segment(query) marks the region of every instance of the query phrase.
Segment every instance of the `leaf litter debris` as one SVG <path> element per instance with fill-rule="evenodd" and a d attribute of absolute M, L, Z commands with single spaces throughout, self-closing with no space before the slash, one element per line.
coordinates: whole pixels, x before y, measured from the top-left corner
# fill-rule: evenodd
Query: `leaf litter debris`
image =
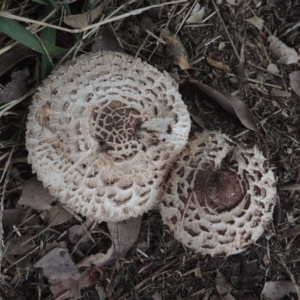
<path fill-rule="evenodd" d="M 282 220 L 277 229 L 278 235 L 272 231 L 257 242 L 258 246 L 243 253 L 242 258 L 245 262 L 250 261 L 254 265 L 253 288 L 247 279 L 243 279 L 244 289 L 239 286 L 239 275 L 235 271 L 240 264 L 240 258 L 234 256 L 224 260 L 195 256 L 167 234 L 155 212 L 150 212 L 141 219 L 111 224 L 95 224 L 65 210 L 38 183 L 33 181 L 24 186 L 22 198 L 20 188 L 30 177 L 30 169 L 23 163 L 14 163 L 15 169 L 19 169 L 19 176 L 8 176 L 8 186 L 1 191 L 5 197 L 3 216 L 5 251 L 1 266 L 6 273 L 1 275 L 4 297 L 15 298 L 26 293 L 28 298 L 37 298 L 37 289 L 25 289 L 29 281 L 32 288 L 37 286 L 43 298 L 52 297 L 64 299 L 69 297 L 123 299 L 138 297 L 142 299 L 175 299 L 179 297 L 189 299 L 245 299 L 254 295 L 258 300 L 261 296 L 259 290 L 270 299 L 276 295 L 284 296 L 297 293 L 299 278 L 298 228 L 299 224 L 299 189 L 288 189 L 299 184 L 299 104 L 300 90 L 298 65 L 299 55 L 296 50 L 300 44 L 299 38 L 296 34 L 297 8 L 283 3 L 261 3 L 260 8 L 250 2 L 228 1 L 214 1 L 225 24 L 225 28 L 211 2 L 203 3 L 193 11 L 191 3 L 178 3 L 174 5 L 165 5 L 154 14 L 142 9 L 143 14 L 119 20 L 101 28 L 96 49 L 111 50 L 110 46 L 114 43 L 116 51 L 125 51 L 134 55 L 138 52 L 141 57 L 162 70 L 166 69 L 177 76 L 179 83 L 194 80 L 194 85 L 205 84 L 207 93 L 232 114 L 232 118 L 210 103 L 206 98 L 202 101 L 197 92 L 184 91 L 186 84 L 181 85 L 183 97 L 188 104 L 197 102 L 197 109 L 191 109 L 201 127 L 219 129 L 230 135 L 235 135 L 249 145 L 257 144 L 256 136 L 233 119 L 236 118 L 250 130 L 257 130 L 256 120 L 260 123 L 259 132 L 263 134 L 270 149 L 270 159 L 279 183 L 286 187 L 279 192 Z M 3 136 L 10 137 L 11 128 L 23 128 L 27 102 L 19 106 L 12 106 L 1 122 Z M 96 18 L 143 8 L 139 1 L 133 4 L 115 3 L 113 8 L 107 1 L 101 12 L 96 14 Z M 0 158 L 27 158 L 22 144 L 14 148 L 1 149 Z M 69 19 L 83 17 L 85 24 L 79 24 L 81 29 L 92 22 L 91 13 L 78 8 L 73 12 L 72 7 Z M 279 8 L 289 16 L 289 23 L 280 24 L 273 7 Z M 222 59 L 211 63 L 205 59 L 209 53 L 220 52 Z M 12 72 L 23 70 L 21 61 L 32 54 L 25 52 Z M 232 73 L 243 62 L 244 80 Z M 279 254 L 285 258 L 286 268 L 277 263 Z M 83 44 L 76 51 L 89 51 L 89 42 Z M 270 36 L 270 42 L 266 43 L 267 30 L 275 32 L 277 37 Z M 157 37 L 163 36 L 163 30 L 168 30 L 163 45 Z M 130 31 L 132 24 L 139 24 L 140 30 Z M 62 263 L 67 265 L 66 271 L 58 274 Z M 197 75 L 188 72 L 191 68 L 190 57 Z M 293 210 L 293 223 L 285 223 Z M 241 62 L 232 54 L 234 50 L 241 56 Z M 113 34 L 107 38 L 107 29 L 113 29 Z M 29 66 L 30 75 L 34 73 L 34 66 Z M 5 82 L 14 81 L 6 74 Z M 276 65 L 272 63 L 274 56 L 279 60 Z M 155 5 L 167 1 L 154 1 Z M 92 32 L 86 32 L 94 39 Z M 201 276 L 195 275 L 201 270 Z"/>

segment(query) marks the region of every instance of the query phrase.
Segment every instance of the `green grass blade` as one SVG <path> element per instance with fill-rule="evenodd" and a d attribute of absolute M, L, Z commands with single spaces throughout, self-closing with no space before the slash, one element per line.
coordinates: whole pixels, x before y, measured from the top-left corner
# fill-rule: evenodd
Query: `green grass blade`
<path fill-rule="evenodd" d="M 39 39 L 33 34 L 27 30 L 17 22 L 14 20 L 3 17 L 0 17 L 0 31 L 1 31 L 9 36 L 13 39 L 22 44 L 40 53 L 45 54 L 46 53 Z M 43 43 L 46 49 L 50 56 L 59 56 L 65 53 L 68 49 L 61 48 L 49 43 L 46 41 Z"/>

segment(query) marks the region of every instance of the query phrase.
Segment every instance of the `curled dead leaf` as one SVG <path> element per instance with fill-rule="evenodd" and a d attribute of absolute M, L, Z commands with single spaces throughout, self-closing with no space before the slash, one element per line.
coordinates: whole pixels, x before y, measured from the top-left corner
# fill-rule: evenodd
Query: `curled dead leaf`
<path fill-rule="evenodd" d="M 263 145 L 263 149 L 265 153 L 266 157 L 268 157 L 268 148 L 266 143 L 263 137 L 259 131 L 259 129 L 257 125 L 254 117 L 250 109 L 241 100 L 234 96 L 226 92 L 222 91 L 218 91 L 206 85 L 195 80 L 188 81 L 195 87 L 206 94 L 239 120 L 245 127 L 255 132 L 261 140 Z"/>
<path fill-rule="evenodd" d="M 98 18 L 99 18 L 103 11 L 105 2 L 99 5 L 93 9 L 82 14 L 73 15 L 69 15 L 65 16 L 63 20 L 65 24 L 66 24 L 74 28 L 83 28 L 87 26 L 97 19 Z"/>
<path fill-rule="evenodd" d="M 230 67 L 223 62 L 219 61 L 217 61 L 209 57 L 207 57 L 207 61 L 211 66 L 221 69 L 229 71 L 230 69 Z"/>
<path fill-rule="evenodd" d="M 71 226 L 68 230 L 68 237 L 70 241 L 70 242 L 74 244 L 79 242 L 80 241 L 81 243 L 88 240 L 89 238 L 87 234 L 87 232 L 92 225 L 93 223 L 92 221 L 88 219 L 83 224 Z"/>
<path fill-rule="evenodd" d="M 290 293 L 297 293 L 299 297 L 300 286 L 299 284 L 289 281 L 270 281 L 265 283 L 262 293 L 263 296 L 270 300 L 277 300 L 282 299 L 282 298 Z"/>
<path fill-rule="evenodd" d="M 279 70 L 276 64 L 271 63 L 271 65 L 270 63 L 267 67 L 267 71 L 272 74 L 279 74 Z"/>
<path fill-rule="evenodd" d="M 105 254 L 103 253 L 99 253 L 92 255 L 89 256 L 85 258 L 77 264 L 77 267 L 89 267 L 93 265 L 97 266 L 98 267 L 110 264 L 111 263 L 117 258 L 117 253 L 114 248 L 114 247 L 113 243 L 111 246 Z"/>
<path fill-rule="evenodd" d="M 278 63 L 286 64 L 290 64 L 297 63 L 300 58 L 298 54 L 295 49 L 289 47 L 277 38 L 275 36 L 271 36 L 268 38 L 268 42 L 270 42 L 269 48 L 275 55 L 279 57 Z"/>
<path fill-rule="evenodd" d="M 131 218 L 123 221 L 117 222 L 108 222 L 107 224 L 115 249 L 119 256 L 120 255 L 121 255 L 128 251 L 132 246 L 135 242 L 139 234 L 141 225 L 142 217 L 143 216 L 140 216 L 136 218 Z"/>
<path fill-rule="evenodd" d="M 201 23 L 204 17 L 205 13 L 205 7 L 203 7 L 198 11 L 196 12 L 191 14 L 191 15 L 187 20 L 186 22 L 188 23 L 192 23 L 197 24 Z"/>
<path fill-rule="evenodd" d="M 295 71 L 291 73 L 290 72 L 289 77 L 290 81 L 290 85 L 293 91 L 300 97 L 300 71 Z"/>
<path fill-rule="evenodd" d="M 165 29 L 162 33 L 163 34 L 163 38 L 166 44 L 166 52 L 167 58 L 172 64 L 176 64 L 177 65 L 183 70 L 190 69 L 191 67 L 189 63 L 189 60 L 187 52 L 184 46 L 178 37 L 172 34 L 169 30 Z"/>
<path fill-rule="evenodd" d="M 259 133 L 259 130 L 256 123 L 254 116 L 250 110 L 240 99 L 225 92 L 221 92 L 214 89 L 206 85 L 195 80 L 190 80 L 191 84 L 209 96 L 225 109 L 237 118 L 238 118 L 243 125 L 254 132 Z"/>
<path fill-rule="evenodd" d="M 263 26 L 264 20 L 256 16 L 254 16 L 252 17 L 244 20 L 252 24 L 257 28 L 260 30 L 262 30 Z"/>

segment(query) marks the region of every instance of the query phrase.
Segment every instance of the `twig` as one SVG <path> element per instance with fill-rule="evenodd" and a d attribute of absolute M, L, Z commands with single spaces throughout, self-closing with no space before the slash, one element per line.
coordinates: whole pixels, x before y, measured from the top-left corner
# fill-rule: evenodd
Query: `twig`
<path fill-rule="evenodd" d="M 224 22 L 216 5 L 214 1 L 215 0 L 212 0 L 212 2 L 217 13 L 223 26 L 226 33 L 233 49 L 239 61 L 239 63 L 241 63 L 241 59 L 234 44 L 228 31 Z"/>
<path fill-rule="evenodd" d="M 86 27 L 78 29 L 70 29 L 38 21 L 31 19 L 26 18 L 17 16 L 10 13 L 6 11 L 0 11 L 0 16 L 7 18 L 25 22 L 39 25 L 56 29 L 71 33 L 81 33 L 91 29 L 99 27 L 102 25 L 123 19 L 128 17 L 131 16 L 140 14 L 150 9 L 160 7 L 165 5 L 183 3 L 181 2 L 185 2 L 188 0 L 177 0 L 179 1 L 175 1 L 163 3 L 146 7 L 139 9 L 133 10 L 127 13 L 114 17 L 108 19 L 108 17 L 104 20 L 94 24 L 86 26 Z"/>

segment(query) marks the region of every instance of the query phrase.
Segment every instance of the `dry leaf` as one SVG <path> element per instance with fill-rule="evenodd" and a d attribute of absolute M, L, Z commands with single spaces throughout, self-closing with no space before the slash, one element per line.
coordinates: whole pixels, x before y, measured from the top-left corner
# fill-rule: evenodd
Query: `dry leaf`
<path fill-rule="evenodd" d="M 293 91 L 300 97 L 300 71 L 295 71 L 291 73 L 290 72 L 289 77 L 290 81 L 290 85 Z"/>
<path fill-rule="evenodd" d="M 268 39 L 268 43 L 269 41 L 270 43 L 269 47 L 272 52 L 280 58 L 277 62 L 280 63 L 284 64 L 288 64 L 297 63 L 300 58 L 298 54 L 295 49 L 291 48 L 284 44 L 284 43 L 274 36 L 270 36 Z"/>
<path fill-rule="evenodd" d="M 178 37 L 173 35 L 169 30 L 165 29 L 163 32 L 164 36 L 164 40 L 166 43 L 166 55 L 172 64 L 180 65 L 178 66 L 183 70 L 190 69 L 191 67 L 189 63 L 189 60 L 187 52 L 184 46 Z"/>
<path fill-rule="evenodd" d="M 33 238 L 29 235 L 24 235 L 24 236 L 12 238 L 7 242 L 8 246 L 7 251 L 6 249 L 6 254 L 15 255 L 25 255 L 36 247 L 35 241 L 30 238 Z M 28 240 L 30 240 L 31 241 L 27 243 L 23 243 Z"/>
<path fill-rule="evenodd" d="M 140 216 L 136 218 L 131 218 L 123 221 L 117 222 L 108 222 L 107 225 L 113 242 L 117 253 L 121 255 L 128 251 L 132 246 L 135 242 L 139 234 L 142 218 L 142 216 Z"/>
<path fill-rule="evenodd" d="M 65 16 L 63 20 L 65 24 L 66 24 L 74 28 L 83 28 L 87 26 L 97 19 L 98 18 L 99 18 L 103 11 L 104 7 L 104 1 L 103 3 L 93 9 L 93 10 L 85 12 L 86 13 L 75 15 L 71 15 Z"/>
<path fill-rule="evenodd" d="M 242 0 L 226 0 L 227 3 L 234 6 L 239 6 L 242 2 Z"/>
<path fill-rule="evenodd" d="M 260 135 L 259 130 L 257 126 L 253 115 L 249 108 L 239 99 L 225 92 L 220 92 L 206 85 L 195 80 L 190 80 L 190 84 L 191 83 L 197 88 L 209 96 L 219 104 L 225 109 L 233 115 L 240 120 L 240 121 L 244 126 Z"/>
<path fill-rule="evenodd" d="M 271 281 L 265 283 L 262 293 L 267 299 L 272 300 L 281 300 L 282 298 L 290 293 L 297 293 L 299 296 L 300 286 L 300 285 L 290 281 Z"/>
<path fill-rule="evenodd" d="M 109 51 L 124 52 L 124 51 L 115 35 L 113 31 L 106 29 L 104 29 L 100 28 L 98 32 L 96 39 L 95 37 L 95 42 L 92 47 L 93 52 L 94 51 Z"/>
<path fill-rule="evenodd" d="M 235 300 L 235 298 L 230 293 L 233 288 L 231 284 L 227 281 L 221 273 L 217 270 L 216 283 L 216 288 L 219 294 L 221 300 Z"/>
<path fill-rule="evenodd" d="M 81 242 L 87 241 L 89 239 L 86 233 L 89 229 L 93 223 L 93 222 L 88 219 L 87 221 L 80 225 L 75 225 L 69 228 L 68 231 L 68 237 L 71 243 L 75 244 L 76 243 L 81 239 L 82 239 Z"/>
<path fill-rule="evenodd" d="M 52 203 L 57 199 L 49 193 L 48 189 L 45 189 L 41 181 L 38 181 L 36 177 L 33 177 L 33 178 L 26 182 L 26 183 L 23 188 L 22 194 L 18 202 L 19 205 L 26 205 L 34 209 L 39 210 L 49 210 L 51 207 L 51 203 Z"/>
<path fill-rule="evenodd" d="M 272 63 L 267 66 L 267 71 L 272 74 L 279 74 L 279 70 L 277 66 L 278 65 L 276 65 Z"/>
<path fill-rule="evenodd" d="M 5 86 L 3 90 L 0 90 L 0 103 L 5 103 L 16 99 L 26 92 L 27 79 L 29 75 L 29 72 L 27 68 L 23 69 L 25 70 L 20 70 L 12 73 L 11 76 L 11 82 L 10 82 Z"/>
<path fill-rule="evenodd" d="M 110 264 L 111 263 L 117 258 L 117 253 L 114 248 L 114 247 L 113 243 L 110 248 L 108 250 L 106 254 L 102 253 L 98 253 L 94 255 L 91 255 L 85 258 L 77 264 L 77 267 L 89 267 L 93 265 L 99 267 Z"/>
<path fill-rule="evenodd" d="M 22 225 L 29 226 L 33 226 L 38 225 L 40 220 L 39 217 L 34 214 L 31 210 L 17 209 L 5 209 L 3 212 L 3 217 L 2 221 L 3 223 L 3 227 L 7 227 L 15 225 L 18 226 L 22 224 Z"/>
<path fill-rule="evenodd" d="M 202 7 L 200 10 L 194 13 L 193 12 L 189 18 L 188 18 L 186 22 L 189 23 L 194 23 L 198 24 L 201 23 L 204 17 L 205 13 L 205 7 Z"/>
<path fill-rule="evenodd" d="M 66 222 L 72 218 L 72 216 L 69 212 L 65 210 L 63 205 L 60 203 L 51 208 L 49 212 L 47 212 L 45 219 L 47 225 L 52 227 L 55 226 L 62 224 Z"/>
<path fill-rule="evenodd" d="M 211 66 L 221 69 L 229 71 L 230 70 L 229 66 L 222 62 L 218 61 L 215 60 L 209 57 L 207 57 L 207 61 Z"/>
<path fill-rule="evenodd" d="M 162 298 L 161 294 L 157 291 L 152 295 L 152 299 L 157 300 L 162 300 Z"/>
<path fill-rule="evenodd" d="M 51 285 L 50 288 L 55 298 L 63 294 L 64 294 L 63 298 L 61 297 L 58 299 L 64 299 L 73 297 L 75 298 L 80 297 L 80 293 L 79 284 L 80 274 L 77 268 L 71 259 L 69 255 L 65 249 L 59 248 L 55 248 L 38 261 L 34 266 L 36 268 L 42 268 L 44 276 L 47 277 Z"/>
<path fill-rule="evenodd" d="M 20 61 L 30 56 L 35 56 L 36 52 L 33 50 L 27 47 L 20 44 L 18 44 L 13 47 L 4 53 L 0 55 L 0 67 L 1 65 L 0 73 L 0 77 L 8 71 L 12 69 L 12 67 Z"/>
<path fill-rule="evenodd" d="M 244 20 L 252 24 L 257 28 L 260 30 L 262 30 L 263 26 L 264 20 L 263 20 L 260 18 L 256 16 L 254 16 L 252 17 Z"/>
<path fill-rule="evenodd" d="M 271 96 L 276 97 L 284 97 L 288 98 L 291 97 L 291 93 L 286 91 L 281 90 L 274 88 L 272 88 L 271 92 Z"/>

